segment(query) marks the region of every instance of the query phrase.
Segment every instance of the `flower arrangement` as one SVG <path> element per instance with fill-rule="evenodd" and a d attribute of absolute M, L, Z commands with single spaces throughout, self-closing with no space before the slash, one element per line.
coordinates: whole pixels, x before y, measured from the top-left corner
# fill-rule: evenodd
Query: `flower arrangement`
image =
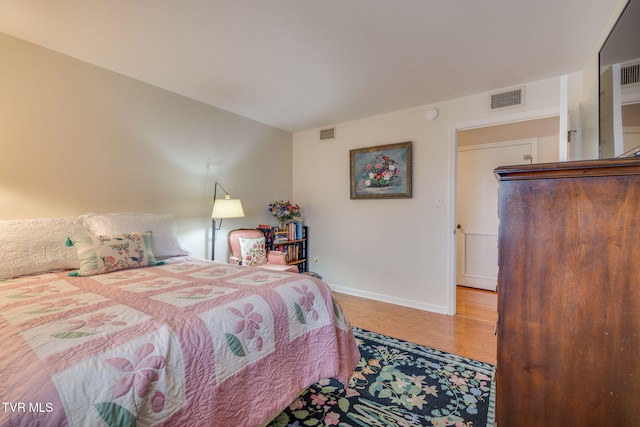
<path fill-rule="evenodd" d="M 282 226 L 285 222 L 290 220 L 301 215 L 301 209 L 299 205 L 291 203 L 290 201 L 277 200 L 273 203 L 269 204 L 269 210 Z"/>
<path fill-rule="evenodd" d="M 365 165 L 361 177 L 363 178 L 358 185 L 369 187 L 369 186 L 382 187 L 391 185 L 392 181 L 396 179 L 400 176 L 400 170 L 396 165 L 396 161 L 389 157 L 383 154 L 377 155 L 374 161 Z"/>

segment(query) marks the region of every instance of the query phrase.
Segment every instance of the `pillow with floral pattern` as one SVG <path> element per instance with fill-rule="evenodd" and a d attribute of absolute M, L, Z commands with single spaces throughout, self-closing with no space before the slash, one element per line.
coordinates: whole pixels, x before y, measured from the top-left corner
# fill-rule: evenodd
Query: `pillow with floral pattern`
<path fill-rule="evenodd" d="M 125 233 L 113 235 L 88 235 L 70 236 L 69 241 L 76 247 L 80 264 L 80 268 L 69 273 L 72 276 L 87 276 L 106 273 L 126 269 L 164 264 L 157 261 L 151 249 L 151 231 L 132 233 Z"/>
<path fill-rule="evenodd" d="M 241 251 L 242 265 L 254 266 L 266 264 L 267 262 L 265 239 L 266 238 L 263 237 L 259 238 L 239 238 L 240 249 Z"/>

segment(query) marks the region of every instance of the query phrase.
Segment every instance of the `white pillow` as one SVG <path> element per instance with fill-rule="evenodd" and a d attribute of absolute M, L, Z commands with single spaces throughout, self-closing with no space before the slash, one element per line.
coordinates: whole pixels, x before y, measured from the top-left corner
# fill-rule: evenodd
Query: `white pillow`
<path fill-rule="evenodd" d="M 262 265 L 267 263 L 266 253 L 265 238 L 261 237 L 262 238 L 239 238 L 240 249 L 241 251 L 242 265 L 253 266 L 258 265 Z"/>
<path fill-rule="evenodd" d="M 100 235 L 109 235 L 125 233 L 133 233 L 143 230 L 150 230 L 152 233 L 152 250 L 156 258 L 164 258 L 178 256 L 189 255 L 190 251 L 179 241 L 176 234 L 177 230 L 174 219 L 171 215 L 161 215 L 142 213 L 108 213 L 106 214 L 85 214 L 80 216 L 84 221 L 85 226 L 90 230 L 91 234 Z"/>
<path fill-rule="evenodd" d="M 25 275 L 58 270 L 74 269 L 79 268 L 79 260 L 75 248 L 65 246 L 65 242 L 68 236 L 73 235 L 83 236 L 91 233 L 85 228 L 81 219 L 77 217 L 68 217 L 66 218 L 41 218 L 25 220 L 0 220 L 0 280 Z"/>

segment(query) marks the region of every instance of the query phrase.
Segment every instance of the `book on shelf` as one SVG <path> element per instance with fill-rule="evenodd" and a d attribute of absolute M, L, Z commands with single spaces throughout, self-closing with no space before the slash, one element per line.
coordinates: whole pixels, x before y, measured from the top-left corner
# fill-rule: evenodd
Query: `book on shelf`
<path fill-rule="evenodd" d="M 286 254 L 285 255 L 286 262 L 297 262 L 300 258 L 300 249 L 299 245 L 295 244 L 290 244 L 286 245 L 283 245 L 278 248 L 278 250 Z"/>
<path fill-rule="evenodd" d="M 287 236 L 288 240 L 296 240 L 296 227 L 294 223 L 292 222 L 291 222 L 287 224 Z"/>
<path fill-rule="evenodd" d="M 303 237 L 303 224 L 302 220 L 295 222 L 296 226 L 296 231 L 297 239 L 302 239 Z"/>
<path fill-rule="evenodd" d="M 301 218 L 294 218 L 290 224 L 292 224 L 295 228 L 294 238 L 290 240 L 299 240 L 303 238 L 303 219 Z"/>
<path fill-rule="evenodd" d="M 273 237 L 273 243 L 280 243 L 288 241 L 288 232 L 286 231 L 275 231 Z"/>
<path fill-rule="evenodd" d="M 292 221 L 286 224 L 284 230 L 277 229 L 273 229 L 273 243 L 280 243 L 289 241 L 293 241 L 302 240 L 304 237 L 302 220 L 298 220 L 296 221 Z"/>

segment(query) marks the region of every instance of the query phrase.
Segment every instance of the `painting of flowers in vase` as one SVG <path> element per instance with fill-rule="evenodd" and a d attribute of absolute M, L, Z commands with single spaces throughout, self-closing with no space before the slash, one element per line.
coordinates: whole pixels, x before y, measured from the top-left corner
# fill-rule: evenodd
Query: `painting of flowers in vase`
<path fill-rule="evenodd" d="M 412 198 L 411 166 L 412 162 L 412 143 L 408 142 L 398 143 L 350 150 L 350 173 L 351 199 Z"/>

